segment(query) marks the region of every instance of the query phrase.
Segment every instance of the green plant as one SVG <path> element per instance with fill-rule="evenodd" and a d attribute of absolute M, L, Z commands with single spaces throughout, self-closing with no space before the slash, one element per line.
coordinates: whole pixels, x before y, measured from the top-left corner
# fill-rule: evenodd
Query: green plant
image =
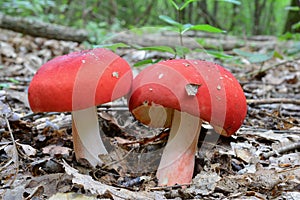
<path fill-rule="evenodd" d="M 163 15 L 159 15 L 159 19 L 168 24 L 170 24 L 168 26 L 164 26 L 164 29 L 166 29 L 174 31 L 178 33 L 180 45 L 174 48 L 167 46 L 151 46 L 139 48 L 139 50 L 146 50 L 153 51 L 166 52 L 170 53 L 174 55 L 174 58 L 178 56 L 179 57 L 185 58 L 185 55 L 191 51 L 191 49 L 184 47 L 183 38 L 184 33 L 191 30 L 197 31 L 201 31 L 213 33 L 225 33 L 225 31 L 218 28 L 210 25 L 208 24 L 198 24 L 194 25 L 190 23 L 183 23 L 182 16 L 182 11 L 190 4 L 197 1 L 198 0 L 189 0 L 185 1 L 181 4 L 177 4 L 174 0 L 169 0 L 170 4 L 175 8 L 179 20 L 177 21 L 172 18 L 169 16 Z M 157 62 L 161 60 L 159 59 L 154 60 L 150 59 L 148 59 L 135 63 L 134 67 L 135 66 L 140 66 L 146 64 L 152 63 L 152 64 Z M 212 52 L 212 55 L 224 58 L 227 56 L 221 56 L 222 53 L 216 54 L 216 52 Z"/>
<path fill-rule="evenodd" d="M 300 10 L 300 7 L 298 6 L 290 6 L 286 7 L 286 11 L 287 10 L 295 12 L 298 12 L 299 14 Z M 297 31 L 295 30 L 300 30 L 300 21 L 292 25 L 292 30 Z"/>
<path fill-rule="evenodd" d="M 21 0 L 9 1 L 5 0 L 0 4 L 3 9 L 4 9 L 5 13 L 13 15 L 28 17 L 32 16 L 37 17 L 41 19 L 47 19 L 48 17 L 46 13 L 44 12 L 46 8 L 49 9 L 53 8 L 57 6 L 54 0 L 37 0 L 25 1 Z"/>
<path fill-rule="evenodd" d="M 188 0 L 181 4 L 182 5 L 177 4 L 174 0 L 169 0 L 169 1 L 173 6 L 177 12 L 178 17 L 179 21 L 177 21 L 168 16 L 164 15 L 160 15 L 159 18 L 170 25 L 171 25 L 170 28 L 171 29 L 175 31 L 179 34 L 180 45 L 183 46 L 183 34 L 189 30 L 202 31 L 214 33 L 224 33 L 225 31 L 207 24 L 199 24 L 195 25 L 188 23 L 183 23 L 182 18 L 182 12 L 189 4 L 194 2 L 198 0 Z"/>

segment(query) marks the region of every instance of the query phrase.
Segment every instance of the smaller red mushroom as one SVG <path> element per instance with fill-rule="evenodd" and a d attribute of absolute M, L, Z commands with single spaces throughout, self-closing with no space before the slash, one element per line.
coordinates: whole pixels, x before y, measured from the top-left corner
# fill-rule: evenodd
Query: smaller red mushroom
<path fill-rule="evenodd" d="M 159 185 L 165 185 L 169 186 L 177 184 L 187 184 L 191 182 L 194 168 L 194 159 L 197 148 L 198 138 L 203 120 L 209 122 L 219 134 L 229 136 L 235 133 L 241 126 L 246 115 L 247 110 L 246 99 L 242 89 L 239 83 L 231 73 L 219 65 L 209 62 L 198 60 L 175 59 L 175 60 L 162 61 L 145 69 L 134 79 L 129 100 L 129 108 L 136 119 L 147 125 L 155 127 L 170 127 L 170 132 L 168 141 L 163 153 L 157 172 L 157 176 Z"/>
<path fill-rule="evenodd" d="M 76 52 L 54 58 L 46 63 L 37 71 L 30 84 L 28 91 L 28 98 L 31 109 L 35 112 L 51 112 L 49 111 L 63 112 L 72 111 L 72 119 L 73 139 L 74 149 L 77 160 L 81 159 L 85 159 L 93 166 L 103 164 L 98 155 L 107 153 L 106 149 L 101 139 L 96 108 L 97 105 L 112 101 L 123 96 L 128 93 L 131 87 L 132 77 L 132 72 L 130 67 L 126 61 L 114 53 L 106 49 L 98 48 L 95 49 Z"/>

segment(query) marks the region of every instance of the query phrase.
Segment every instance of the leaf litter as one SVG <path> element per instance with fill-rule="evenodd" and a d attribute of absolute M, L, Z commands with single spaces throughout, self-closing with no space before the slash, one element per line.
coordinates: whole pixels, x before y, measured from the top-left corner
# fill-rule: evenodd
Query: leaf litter
<path fill-rule="evenodd" d="M 168 137 L 168 129 L 151 129 L 135 121 L 126 107 L 126 100 L 121 100 L 98 107 L 99 121 L 105 136 L 105 141 L 113 150 L 107 155 L 100 155 L 105 162 L 103 166 L 92 169 L 75 160 L 71 132 L 71 113 L 32 113 L 29 108 L 26 95 L 28 86 L 32 77 L 41 64 L 52 58 L 70 52 L 85 48 L 78 43 L 35 38 L 4 30 L 0 32 L 1 37 L 0 62 L 0 166 L 1 174 L 0 195 L 2 199 L 95 199 L 99 198 L 116 199 L 191 199 L 300 199 L 300 113 L 300 59 L 285 61 L 274 58 L 264 62 L 263 67 L 258 63 L 245 62 L 243 67 L 230 63 L 228 69 L 233 72 L 240 81 L 248 101 L 248 115 L 242 127 L 235 136 L 229 138 L 219 137 L 217 144 L 212 144 L 200 137 L 199 142 L 201 149 L 196 155 L 195 172 L 192 183 L 184 187 L 179 186 L 169 187 L 157 187 L 155 174 L 159 161 L 159 156 L 153 156 L 150 152 L 157 151 L 159 155 Z M 140 52 L 130 49 L 118 49 L 120 55 L 127 55 L 126 58 L 131 64 L 138 61 L 136 55 Z M 201 134 L 212 135 L 217 134 L 207 126 Z M 158 58 L 158 52 L 153 59 Z"/>

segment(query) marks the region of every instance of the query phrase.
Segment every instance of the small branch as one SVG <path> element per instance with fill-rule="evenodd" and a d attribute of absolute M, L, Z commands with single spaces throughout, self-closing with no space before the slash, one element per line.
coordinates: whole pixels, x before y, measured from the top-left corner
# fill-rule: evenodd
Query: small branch
<path fill-rule="evenodd" d="M 258 111 L 263 113 L 262 114 L 269 116 L 267 117 L 272 117 L 273 118 L 284 122 L 292 125 L 296 127 L 300 127 L 299 125 L 293 122 L 281 117 L 279 117 L 273 114 L 269 113 L 265 111 Z"/>
<path fill-rule="evenodd" d="M 248 75 L 253 76 L 253 75 L 255 76 L 260 73 L 265 72 L 273 68 L 277 67 L 281 65 L 283 65 L 289 62 L 295 61 L 300 59 L 300 57 L 295 57 L 297 58 L 289 59 L 287 60 L 282 62 L 271 65 L 263 69 L 256 70 L 247 74 Z"/>
<path fill-rule="evenodd" d="M 187 184 L 178 184 L 171 186 L 160 186 L 148 188 L 148 189 L 153 191 L 156 190 L 156 191 L 159 190 L 169 190 L 176 189 L 189 186 L 194 185 L 193 183 L 189 183 Z"/>
<path fill-rule="evenodd" d="M 290 151 L 298 149 L 300 149 L 300 142 L 295 142 L 297 143 L 290 144 L 286 146 L 284 146 L 275 151 L 276 150 L 270 151 L 272 152 L 265 153 L 261 156 L 263 156 L 263 158 L 267 159 L 272 156 L 275 155 L 284 153 Z"/>
<path fill-rule="evenodd" d="M 12 160 L 13 160 L 16 167 L 15 175 L 10 184 L 8 185 L 12 186 L 12 185 L 16 179 L 17 173 L 18 175 L 19 167 L 19 161 L 18 152 L 16 144 L 11 128 L 8 120 L 6 116 L 5 119 L 10 135 L 11 139 L 12 139 L 13 147 L 14 153 L 13 151 L 13 156 Z"/>
<path fill-rule="evenodd" d="M 133 152 L 134 148 L 131 149 L 131 150 L 126 153 L 126 155 L 125 155 L 121 158 L 118 160 L 113 161 L 104 165 L 103 167 L 102 165 L 102 169 L 105 169 L 115 164 L 119 163 L 127 158 L 130 154 L 131 153 Z"/>
<path fill-rule="evenodd" d="M 283 130 L 267 129 L 256 127 L 243 125 L 240 129 L 240 131 L 245 131 L 245 132 L 249 131 L 253 131 L 264 132 L 271 131 L 276 134 L 282 134 L 286 133 L 293 134 L 299 134 L 299 131 L 297 130 Z"/>
<path fill-rule="evenodd" d="M 53 39 L 71 41 L 78 42 L 82 42 L 88 39 L 88 32 L 82 29 L 79 29 L 79 30 L 68 27 L 55 24 L 47 23 L 40 21 L 34 20 L 27 18 L 14 17 L 7 15 L 4 14 L 0 12 L 0 28 L 8 29 L 11 30 L 36 37 L 43 37 Z"/>
<path fill-rule="evenodd" d="M 271 104 L 278 103 L 291 104 L 300 105 L 300 100 L 298 99 L 294 99 L 278 98 L 271 98 L 269 99 L 247 99 L 247 103 L 250 104 L 256 104 L 254 105 L 261 104 Z"/>

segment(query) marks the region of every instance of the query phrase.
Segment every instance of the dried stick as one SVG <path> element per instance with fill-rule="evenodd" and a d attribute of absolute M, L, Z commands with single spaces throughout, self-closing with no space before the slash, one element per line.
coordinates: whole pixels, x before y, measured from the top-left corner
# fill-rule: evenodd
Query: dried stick
<path fill-rule="evenodd" d="M 156 190 L 154 191 L 161 190 L 168 190 L 177 189 L 183 187 L 185 187 L 190 186 L 195 184 L 193 183 L 189 183 L 187 184 L 180 184 L 169 186 L 160 186 L 148 188 L 148 189 L 153 191 Z"/>
<path fill-rule="evenodd" d="M 275 151 L 276 150 L 271 151 L 267 153 L 264 153 L 262 156 L 266 159 L 272 156 L 277 154 L 281 154 L 292 150 L 300 149 L 300 140 L 299 142 L 293 143 L 286 146 L 284 146 Z"/>
<path fill-rule="evenodd" d="M 118 160 L 116 160 L 104 165 L 102 168 L 105 169 L 115 164 L 119 163 L 127 158 L 130 154 L 131 153 L 133 152 L 134 148 L 129 151 L 128 152 L 128 153 Z"/>
<path fill-rule="evenodd" d="M 12 185 L 16 179 L 16 177 L 19 171 L 19 161 L 18 152 L 15 139 L 14 138 L 9 122 L 6 116 L 5 119 L 10 135 L 11 139 L 12 139 L 13 147 L 13 156 L 12 160 L 15 162 L 16 170 L 15 175 L 13 179 L 9 185 L 12 186 Z"/>
<path fill-rule="evenodd" d="M 299 60 L 300 58 L 300 57 L 297 57 L 293 59 L 289 59 L 285 61 L 271 65 L 263 69 L 256 70 L 252 72 L 248 73 L 248 75 L 256 75 L 260 73 L 265 72 L 275 67 L 277 67 L 281 65 L 285 64 L 289 62 Z"/>
<path fill-rule="evenodd" d="M 300 101 L 299 99 L 295 99 L 279 98 L 272 98 L 268 99 L 247 99 L 247 103 L 250 104 L 269 104 L 278 103 L 291 104 L 300 105 Z"/>

